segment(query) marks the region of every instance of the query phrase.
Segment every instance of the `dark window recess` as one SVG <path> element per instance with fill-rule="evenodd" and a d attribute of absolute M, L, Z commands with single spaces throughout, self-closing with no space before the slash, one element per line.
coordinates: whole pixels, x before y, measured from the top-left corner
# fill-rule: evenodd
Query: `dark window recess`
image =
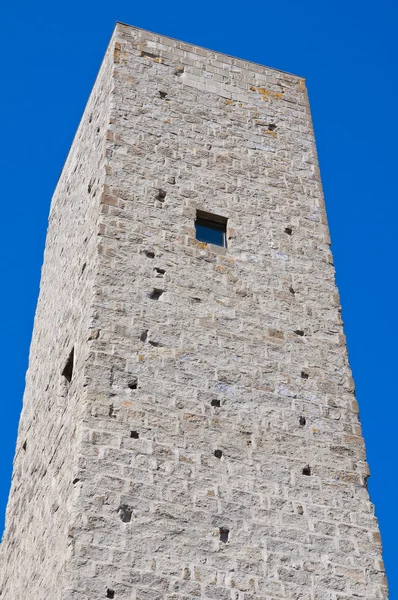
<path fill-rule="evenodd" d="M 131 431 L 130 436 L 131 438 L 135 439 L 139 439 L 139 433 L 136 431 Z"/>
<path fill-rule="evenodd" d="M 227 218 L 200 211 L 197 211 L 196 222 L 195 220 L 196 238 L 199 241 L 224 247 L 227 246 L 226 230 L 227 226 Z"/>
<path fill-rule="evenodd" d="M 115 598 L 115 591 L 111 589 L 110 590 L 108 587 L 107 592 L 106 598 L 113 599 Z"/>
<path fill-rule="evenodd" d="M 221 458 L 223 454 L 221 450 L 218 449 L 214 451 L 214 456 L 219 459 L 221 459 Z"/>
<path fill-rule="evenodd" d="M 70 383 L 72 379 L 74 363 L 74 348 L 72 348 L 66 363 L 61 373 L 64 378 Z"/>
<path fill-rule="evenodd" d="M 310 476 L 311 474 L 311 469 L 309 465 L 306 465 L 303 469 L 302 471 L 303 475 Z"/>
<path fill-rule="evenodd" d="M 212 399 L 211 402 L 211 406 L 214 407 L 220 407 L 221 405 L 221 403 L 219 399 Z"/>

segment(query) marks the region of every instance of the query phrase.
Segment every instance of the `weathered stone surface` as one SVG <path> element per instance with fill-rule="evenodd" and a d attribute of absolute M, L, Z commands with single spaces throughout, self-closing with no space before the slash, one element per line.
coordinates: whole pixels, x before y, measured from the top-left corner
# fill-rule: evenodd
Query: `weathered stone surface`
<path fill-rule="evenodd" d="M 307 95 L 304 79 L 121 24 L 116 29 L 53 199 L 6 528 L 1 550 L 2 572 L 1 596 L 11 600 L 188 599 L 226 600 L 283 599 L 320 600 L 387 599 L 378 527 L 366 486 L 368 471 L 345 343 Z M 228 218 L 228 249 L 197 242 L 194 225 L 196 209 Z M 61 375 L 74 347 L 72 381 Z"/>

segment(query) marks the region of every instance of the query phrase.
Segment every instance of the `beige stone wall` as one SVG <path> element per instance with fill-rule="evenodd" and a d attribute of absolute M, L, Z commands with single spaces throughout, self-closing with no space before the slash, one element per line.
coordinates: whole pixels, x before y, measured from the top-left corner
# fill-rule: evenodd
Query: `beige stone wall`
<path fill-rule="evenodd" d="M 16 479 L 36 490 L 25 515 L 42 514 L 31 529 L 39 539 L 45 531 L 49 542 L 33 597 L 69 600 L 192 600 L 197 597 L 209 600 L 322 600 L 387 599 L 378 528 L 366 487 L 368 471 L 341 319 L 308 100 L 303 79 L 120 24 L 109 47 L 114 60 L 104 62 L 102 122 L 110 121 L 106 137 L 106 179 L 102 180 L 103 154 L 94 152 L 90 126 L 71 151 L 92 157 L 74 178 L 76 210 L 72 208 L 65 186 L 58 188 L 60 221 L 50 231 L 34 340 L 19 444 L 35 414 L 36 437 L 63 440 L 57 473 L 51 473 L 52 486 L 39 481 L 41 474 L 22 472 L 17 459 Z M 28 498 L 14 483 L 9 510 L 7 544 L 14 546 L 6 572 L 15 588 L 14 600 L 26 597 L 26 579 L 15 584 L 15 558 L 37 554 L 37 541 L 23 542 L 27 525 L 18 525 L 18 498 Z M 197 209 L 228 217 L 228 249 L 202 244 L 195 240 L 194 222 Z M 76 349 L 76 379 L 66 401 L 66 412 L 56 409 L 60 368 L 72 343 Z M 76 240 L 62 254 L 51 249 L 52 233 L 61 236 L 73 229 Z M 84 191 L 91 177 L 98 183 L 95 198 Z M 88 279 L 86 287 L 78 278 L 84 260 Z M 45 397 L 42 393 L 51 370 L 52 384 Z M 56 496 L 61 507 L 50 515 L 50 506 Z M 164 291 L 157 301 L 149 297 L 154 289 Z M 59 587 L 61 562 L 67 574 Z M 50 308 L 54 293 L 62 301 Z M 54 434 L 63 423 L 64 437 Z M 113 85 L 109 107 L 106 99 Z"/>
<path fill-rule="evenodd" d="M 109 117 L 109 100 L 112 83 L 112 58 L 106 57 L 96 82 L 53 197 L 50 214 L 39 299 L 36 314 L 13 472 L 12 486 L 7 511 L 6 528 L 1 548 L 0 597 L 6 600 L 59 600 L 66 585 L 65 566 L 73 549 L 74 502 L 77 492 L 77 451 L 80 417 L 85 394 L 85 363 L 87 359 L 92 313 L 93 284 L 97 269 L 97 235 L 98 207 L 104 184 L 105 170 L 105 140 Z M 74 371 L 70 386 L 61 373 L 74 346 Z"/>

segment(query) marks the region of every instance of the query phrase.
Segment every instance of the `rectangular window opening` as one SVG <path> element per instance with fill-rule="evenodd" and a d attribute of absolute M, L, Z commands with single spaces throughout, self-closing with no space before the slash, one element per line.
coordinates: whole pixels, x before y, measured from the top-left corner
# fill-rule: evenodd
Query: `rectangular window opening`
<path fill-rule="evenodd" d="M 197 210 L 196 221 L 195 219 L 196 238 L 198 241 L 216 245 L 223 247 L 227 247 L 227 218 Z"/>

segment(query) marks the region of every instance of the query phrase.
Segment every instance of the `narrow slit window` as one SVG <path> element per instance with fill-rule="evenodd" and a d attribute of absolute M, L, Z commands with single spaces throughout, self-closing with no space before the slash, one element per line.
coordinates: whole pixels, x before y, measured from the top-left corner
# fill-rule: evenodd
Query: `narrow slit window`
<path fill-rule="evenodd" d="M 74 364 L 74 348 L 72 348 L 66 363 L 61 373 L 68 383 L 70 383 L 72 379 Z"/>
<path fill-rule="evenodd" d="M 195 223 L 196 234 L 196 238 L 198 241 L 216 245 L 223 247 L 227 247 L 227 238 L 226 234 L 227 226 L 227 218 L 203 212 L 198 210 Z"/>

